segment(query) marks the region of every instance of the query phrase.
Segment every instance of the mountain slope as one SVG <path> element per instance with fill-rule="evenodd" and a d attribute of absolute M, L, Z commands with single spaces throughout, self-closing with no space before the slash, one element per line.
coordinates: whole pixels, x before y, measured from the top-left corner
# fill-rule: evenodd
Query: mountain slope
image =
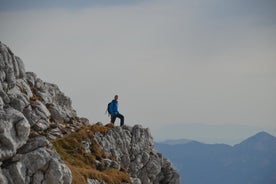
<path fill-rule="evenodd" d="M 95 184 L 108 184 L 132 183 L 136 184 L 145 183 L 179 183 L 179 175 L 165 158 L 154 149 L 152 138 L 148 129 L 145 129 L 140 126 L 128 127 L 129 126 L 119 127 L 105 126 L 98 124 L 94 125 L 90 125 L 88 119 L 78 117 L 76 111 L 72 108 L 71 100 L 60 91 L 57 85 L 45 82 L 39 78 L 32 72 L 26 72 L 23 61 L 18 57 L 5 45 L 0 42 L 0 183 L 3 184 L 68 184 L 73 183 L 80 184 L 84 183 Z"/>
<path fill-rule="evenodd" d="M 260 183 L 265 184 L 271 184 L 276 182 L 276 138 L 264 132 L 260 132 L 237 145 L 231 146 L 220 144 L 205 144 L 193 141 L 189 143 L 176 145 L 169 145 L 161 143 L 156 144 L 157 149 L 171 160 L 179 171 L 183 181 L 193 184 L 197 183 L 214 184 L 218 183 L 225 184 L 231 183 L 240 184 L 245 183 L 256 184 Z"/>

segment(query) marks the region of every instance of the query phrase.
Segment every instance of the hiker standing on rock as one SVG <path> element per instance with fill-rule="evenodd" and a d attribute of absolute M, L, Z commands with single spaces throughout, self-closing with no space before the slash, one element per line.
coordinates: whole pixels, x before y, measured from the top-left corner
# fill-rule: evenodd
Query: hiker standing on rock
<path fill-rule="evenodd" d="M 117 117 L 120 119 L 120 126 L 123 126 L 124 124 L 124 117 L 123 115 L 119 113 L 118 108 L 118 95 L 115 95 L 113 100 L 108 104 L 107 112 L 108 110 L 108 112 L 111 116 L 111 123 L 115 124 L 114 123 Z"/>

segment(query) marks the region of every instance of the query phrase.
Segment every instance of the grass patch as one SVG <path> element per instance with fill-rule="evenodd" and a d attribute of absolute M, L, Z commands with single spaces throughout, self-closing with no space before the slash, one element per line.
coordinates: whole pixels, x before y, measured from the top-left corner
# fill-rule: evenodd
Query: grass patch
<path fill-rule="evenodd" d="M 43 100 L 42 97 L 41 97 L 36 94 L 37 88 L 31 86 L 30 88 L 33 94 L 32 98 L 31 96 L 30 99 L 31 102 L 34 101 L 32 102 L 37 101 L 42 101 Z"/>
<path fill-rule="evenodd" d="M 105 158 L 107 158 L 104 152 L 97 143 L 94 139 L 94 135 L 97 131 L 103 134 L 106 134 L 110 128 L 105 126 L 97 125 L 88 125 L 90 126 L 85 126 L 76 132 L 62 138 L 56 140 L 52 142 L 54 147 L 66 164 L 70 169 L 72 173 L 73 179 L 73 184 L 87 184 L 87 178 L 96 179 L 100 181 L 104 181 L 109 184 L 121 184 L 122 182 L 126 182 L 130 183 L 130 179 L 128 174 L 125 169 L 118 170 L 109 168 L 105 170 L 98 170 L 96 164 L 96 160 L 100 161 Z M 82 141 L 87 141 L 89 138 L 91 141 L 91 147 L 90 145 L 91 154 L 85 152 L 85 150 L 82 145 Z"/>

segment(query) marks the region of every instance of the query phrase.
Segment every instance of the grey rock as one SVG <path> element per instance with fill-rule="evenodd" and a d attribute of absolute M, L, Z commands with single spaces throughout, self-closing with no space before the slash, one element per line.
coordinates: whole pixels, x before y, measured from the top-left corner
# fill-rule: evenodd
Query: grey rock
<path fill-rule="evenodd" d="M 113 168 L 119 170 L 120 170 L 120 164 L 117 162 L 113 160 L 107 159 L 103 159 L 102 162 L 103 162 L 102 167 L 103 171 L 104 170 L 108 168 Z"/>
<path fill-rule="evenodd" d="M 20 57 L 15 56 L 16 62 L 17 60 L 18 69 L 18 73 L 17 77 L 20 78 L 24 78 L 26 74 L 25 75 L 26 71 L 25 73 L 25 67 L 23 62 Z"/>
<path fill-rule="evenodd" d="M 0 146 L 0 161 L 3 160 L 7 159 L 15 155 L 17 149 L 19 148 L 27 142 L 29 133 L 30 133 L 30 126 L 28 122 L 22 113 L 14 109 L 10 108 L 6 109 L 2 110 L 4 111 L 0 111 L 0 141 L 1 139 Z"/>
<path fill-rule="evenodd" d="M 3 169 L 4 173 L 7 177 L 9 181 L 9 183 L 13 184 L 22 183 L 30 183 L 31 178 L 30 177 L 34 175 L 36 171 L 40 170 L 42 171 L 51 158 L 49 154 L 45 149 L 41 148 L 39 149 L 34 151 L 27 154 L 23 155 L 19 161 L 10 163 L 6 166 Z"/>
<path fill-rule="evenodd" d="M 121 164 L 115 161 L 113 159 L 110 165 L 110 167 L 115 169 L 120 170 L 121 169 L 120 165 Z"/>
<path fill-rule="evenodd" d="M 28 99 L 33 96 L 33 95 L 32 91 L 25 78 L 23 79 L 18 79 L 17 81 L 17 85 L 21 93 L 26 94 L 28 98 Z"/>
<path fill-rule="evenodd" d="M 31 183 L 31 181 L 43 181 L 43 183 L 55 184 L 56 183 L 65 183 L 63 184 L 71 183 L 72 178 L 71 177 L 71 173 L 69 169 L 61 161 L 57 154 L 50 150 L 44 147 L 45 148 L 39 148 L 26 154 L 22 155 L 18 161 L 15 161 L 5 165 L 3 168 L 4 175 L 7 176 L 8 183 L 12 184 L 23 183 Z"/>
<path fill-rule="evenodd" d="M 4 109 L 4 103 L 2 99 L 2 97 L 0 97 L 0 111 L 3 111 Z"/>
<path fill-rule="evenodd" d="M 52 158 L 52 159 L 49 164 L 49 166 L 46 172 L 45 177 L 45 183 L 57 184 L 63 183 L 65 184 L 69 183 L 68 184 L 72 182 L 72 179 L 71 172 L 68 168 L 68 167 L 63 164 L 62 164 L 59 162 L 61 161 L 56 158 Z"/>
<path fill-rule="evenodd" d="M 107 183 L 103 181 L 99 181 L 95 179 L 87 179 L 87 183 L 90 184 L 105 184 Z"/>
<path fill-rule="evenodd" d="M 72 104 L 71 99 L 65 96 L 59 89 L 57 85 L 44 82 L 43 82 L 39 79 L 37 79 L 36 82 L 36 88 L 38 89 L 36 92 L 37 95 L 40 96 L 45 104 L 53 104 L 54 109 L 57 110 L 59 116 L 63 117 L 61 118 L 76 117 L 76 111 L 72 108 Z"/>
<path fill-rule="evenodd" d="M 7 180 L 6 176 L 3 175 L 1 167 L 0 170 L 0 184 L 8 184 L 8 180 Z M 0 161 L 0 163 L 0 167 L 2 164 Z"/>
<path fill-rule="evenodd" d="M 60 108 L 57 108 L 59 107 L 53 104 L 48 104 L 47 107 L 48 109 L 51 114 L 51 116 L 52 120 L 53 120 L 58 123 L 61 122 L 63 122 L 67 117 L 66 113 L 62 112 Z"/>
<path fill-rule="evenodd" d="M 34 87 L 35 85 L 35 83 L 37 76 L 35 73 L 31 72 L 26 72 L 26 79 L 28 83 L 31 87 Z"/>
<path fill-rule="evenodd" d="M 86 140 L 88 141 L 82 141 L 82 145 L 86 153 L 91 153 L 90 147 L 91 143 L 91 140 L 89 139 Z"/>
<path fill-rule="evenodd" d="M 140 179 L 138 178 L 131 178 L 131 183 L 134 184 L 142 184 Z"/>
<path fill-rule="evenodd" d="M 16 82 L 16 76 L 18 76 L 18 66 L 16 62 L 17 62 L 14 55 L 8 47 L 7 47 L 3 44 L 1 44 L 0 47 L 0 53 L 1 57 L 0 58 L 0 62 L 1 70 L 5 72 L 5 76 L 4 80 L 6 80 L 9 88 L 13 88 L 15 86 Z"/>
<path fill-rule="evenodd" d="M 27 95 L 25 94 L 15 94 L 9 97 L 10 99 L 10 105 L 17 110 L 21 112 L 23 112 L 23 111 L 26 107 L 30 105 L 29 99 Z"/>
<path fill-rule="evenodd" d="M 34 130 L 41 131 L 46 130 L 50 125 L 50 118 L 51 114 L 50 113 L 46 107 L 42 102 L 38 101 L 35 101 L 31 103 L 32 109 L 31 111 L 25 111 L 24 113 L 26 117 L 30 123 L 30 124 Z"/>
<path fill-rule="evenodd" d="M 45 184 L 56 183 L 60 183 L 68 184 L 72 182 L 72 175 L 70 170 L 63 162 L 53 148 L 51 144 L 47 139 L 52 134 L 58 137 L 64 136 L 59 126 L 51 127 L 50 117 L 58 118 L 56 114 L 50 112 L 47 107 L 47 104 L 52 104 L 58 112 L 58 116 L 63 119 L 59 122 L 68 123 L 72 117 L 78 116 L 71 105 L 71 100 L 62 93 L 56 85 L 45 82 L 38 78 L 36 74 L 31 72 L 25 72 L 23 61 L 19 57 L 15 56 L 9 48 L 0 42 L 0 141 L 0 184 L 27 184 L 31 183 L 35 184 L 40 183 Z M 80 122 L 70 122 L 72 126 L 71 128 L 73 132 L 83 124 Z M 37 136 L 41 134 L 49 133 L 49 136 Z M 31 130 L 33 134 L 30 135 Z"/>
<path fill-rule="evenodd" d="M 59 127 L 55 127 L 57 128 L 54 128 L 49 131 L 48 132 L 47 138 L 51 139 L 49 140 L 54 140 L 54 139 L 63 137 L 63 133 L 62 133 L 60 128 Z"/>
<path fill-rule="evenodd" d="M 11 67 L 7 67 L 6 72 L 6 78 L 8 85 L 9 89 L 13 88 L 14 86 L 15 88 L 16 81 L 13 68 Z"/>
<path fill-rule="evenodd" d="M 4 87 L 8 85 L 6 84 L 8 83 L 2 82 L 0 84 L 0 97 L 3 98 L 3 102 L 8 103 L 10 103 L 10 100 L 8 96 L 5 92 L 5 88 L 7 87 Z"/>
<path fill-rule="evenodd" d="M 38 136 L 33 138 L 28 139 L 27 143 L 20 148 L 18 149 L 17 153 L 22 154 L 24 154 L 32 151 L 39 148 L 45 147 L 50 145 L 50 142 L 45 138 L 47 137 L 42 136 Z"/>
<path fill-rule="evenodd" d="M 42 171 L 37 171 L 33 176 L 32 178 L 32 182 L 30 183 L 35 184 L 39 184 L 43 183 L 44 179 L 44 173 Z"/>
<path fill-rule="evenodd" d="M 95 134 L 95 140 L 100 144 L 102 148 L 108 156 L 112 156 L 116 158 L 124 168 L 128 170 L 130 175 L 132 178 L 132 183 L 144 183 L 142 184 L 161 183 L 176 184 L 180 183 L 179 175 L 169 162 L 159 153 L 154 149 L 153 139 L 148 128 L 144 128 L 140 125 L 136 125 L 133 127 L 126 126 L 120 127 L 115 127 L 112 129 L 105 135 L 98 133 Z"/>

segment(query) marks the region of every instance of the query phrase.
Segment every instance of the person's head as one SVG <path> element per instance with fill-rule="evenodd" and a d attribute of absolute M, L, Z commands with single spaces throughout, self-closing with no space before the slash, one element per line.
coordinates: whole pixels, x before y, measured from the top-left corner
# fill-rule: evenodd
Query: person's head
<path fill-rule="evenodd" d="M 118 98 L 118 95 L 115 95 L 114 97 L 114 101 L 115 99 L 117 102 Z"/>

